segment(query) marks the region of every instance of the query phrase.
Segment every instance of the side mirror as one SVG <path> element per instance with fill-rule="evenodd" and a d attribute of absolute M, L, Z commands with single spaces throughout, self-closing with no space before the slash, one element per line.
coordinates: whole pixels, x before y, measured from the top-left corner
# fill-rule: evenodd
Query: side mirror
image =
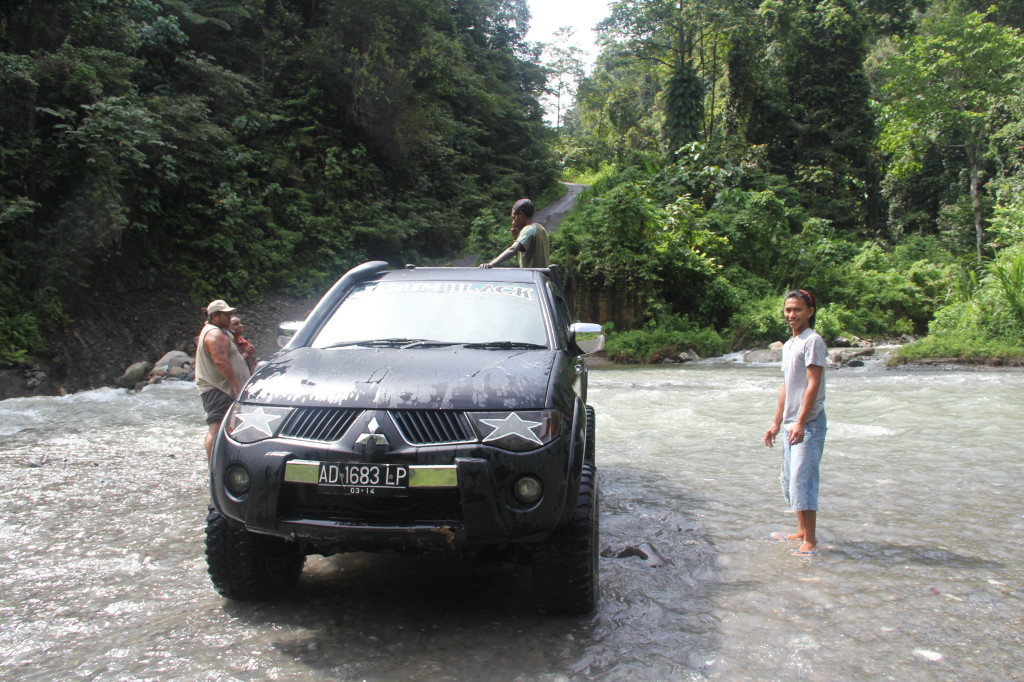
<path fill-rule="evenodd" d="M 592 323 L 587 323 L 577 322 L 570 326 L 570 334 L 571 340 L 582 353 L 587 355 L 599 352 L 604 349 L 604 341 L 605 339 L 601 325 Z"/>
<path fill-rule="evenodd" d="M 291 341 L 294 336 L 304 325 L 304 321 L 287 321 L 279 324 L 277 331 L 277 343 L 279 348 L 283 348 Z"/>

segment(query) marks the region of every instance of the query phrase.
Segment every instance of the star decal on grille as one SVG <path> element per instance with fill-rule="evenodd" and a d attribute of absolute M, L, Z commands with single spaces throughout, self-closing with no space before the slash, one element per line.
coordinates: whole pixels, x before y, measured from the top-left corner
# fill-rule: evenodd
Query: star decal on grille
<path fill-rule="evenodd" d="M 269 437 L 273 435 L 274 431 L 273 424 L 283 417 L 279 414 L 267 413 L 262 407 L 257 407 L 248 411 L 240 411 L 238 414 L 239 424 L 234 430 L 235 433 L 239 433 L 247 429 L 253 429 Z"/>
<path fill-rule="evenodd" d="M 481 423 L 485 424 L 493 429 L 491 433 L 483 438 L 483 442 L 489 442 L 499 440 L 507 436 L 513 436 L 541 445 L 542 441 L 532 430 L 536 427 L 541 426 L 541 422 L 523 420 L 519 415 L 513 412 L 503 419 L 480 419 Z"/>

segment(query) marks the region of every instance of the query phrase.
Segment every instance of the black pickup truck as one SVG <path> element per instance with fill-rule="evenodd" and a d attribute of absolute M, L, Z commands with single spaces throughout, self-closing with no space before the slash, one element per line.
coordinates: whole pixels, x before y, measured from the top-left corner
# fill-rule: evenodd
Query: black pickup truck
<path fill-rule="evenodd" d="M 604 342 L 598 325 L 571 322 L 557 269 L 407 267 L 393 270 L 384 262 L 370 262 L 350 270 L 331 288 L 280 351 L 258 367 L 224 421 L 211 460 L 211 506 L 207 522 L 206 558 L 214 586 L 225 598 L 260 599 L 276 594 L 299 578 L 306 555 L 361 551 L 448 551 L 472 555 L 481 550 L 532 563 L 540 609 L 581 615 L 594 609 L 598 591 L 598 488 L 593 410 L 586 404 L 588 369 L 583 355 L 599 350 Z"/>

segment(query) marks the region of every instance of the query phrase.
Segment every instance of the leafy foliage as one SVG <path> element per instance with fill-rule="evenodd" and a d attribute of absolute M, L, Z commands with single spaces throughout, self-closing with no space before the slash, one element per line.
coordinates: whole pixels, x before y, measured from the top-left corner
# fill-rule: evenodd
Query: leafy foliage
<path fill-rule="evenodd" d="M 593 73 L 580 80 L 578 54 L 523 42 L 530 15 L 525 0 L 319 0 L 67 0 L 15 0 L 0 7 L 0 363 L 17 363 L 40 352 L 92 298 L 150 287 L 169 286 L 197 305 L 217 296 L 248 303 L 279 289 L 298 294 L 319 291 L 348 267 L 370 258 L 404 262 L 499 251 L 509 243 L 504 208 L 522 195 L 537 199 L 554 185 L 556 165 L 594 184 L 552 238 L 553 259 L 565 268 L 578 309 L 589 306 L 618 325 L 608 344 L 618 356 L 641 362 L 675 350 L 739 347 L 785 337 L 778 299 L 788 287 L 812 288 L 821 303 L 817 326 L 827 337 L 931 334 L 918 348 L 1003 351 L 1021 344 L 1024 270 L 1017 259 L 1024 239 L 1024 48 L 1019 1 L 992 9 L 980 0 L 800 0 L 793 2 L 615 0 L 601 29 L 603 49 Z M 558 132 L 544 126 L 542 98 L 553 89 L 576 104 L 557 103 Z"/>
<path fill-rule="evenodd" d="M 676 358 L 680 353 L 691 351 L 702 357 L 720 355 L 727 350 L 727 344 L 715 330 L 709 327 L 699 327 L 688 319 L 675 316 L 667 316 L 641 329 L 610 334 L 605 348 L 609 358 L 618 362 L 633 363 L 649 363 Z"/>
<path fill-rule="evenodd" d="M 888 172 L 897 178 L 906 178 L 920 170 L 922 151 L 935 144 L 955 147 L 963 151 L 968 169 L 977 259 L 981 261 L 984 248 L 982 203 L 980 195 L 981 173 L 988 142 L 994 135 L 992 112 L 998 103 L 1019 93 L 1024 82 L 1024 38 L 1019 31 L 987 21 L 986 14 L 972 12 L 967 14 L 936 13 L 926 17 L 918 34 L 905 40 L 896 40 L 898 51 L 885 60 L 880 70 L 884 96 L 883 127 L 879 142 L 882 149 L 893 156 Z"/>
<path fill-rule="evenodd" d="M 574 120 L 559 142 L 573 172 L 603 171 L 560 242 L 577 288 L 591 297 L 633 298 L 641 313 L 618 315 L 609 348 L 636 361 L 657 353 L 657 339 L 675 315 L 719 331 L 734 348 L 765 343 L 788 335 L 779 313 L 781 292 L 794 287 L 813 289 L 819 300 L 818 329 L 826 336 L 888 337 L 939 332 L 953 319 L 969 320 L 954 329 L 959 338 L 998 339 L 1004 348 L 1019 345 L 1018 308 L 1024 272 L 998 257 L 981 271 L 964 266 L 968 252 L 1000 254 L 1021 243 L 1024 114 L 1022 46 L 1016 5 L 998 10 L 959 0 L 888 2 L 833 0 L 728 4 L 621 0 L 602 26 L 606 46 L 594 73 L 581 84 Z M 692 90 L 682 86 L 692 72 L 703 87 L 701 125 L 693 127 Z M 662 150 L 652 144 L 659 126 L 667 142 Z M 677 238 L 659 241 L 658 227 Z"/>
<path fill-rule="evenodd" d="M 665 120 L 663 133 L 670 156 L 674 158 L 685 145 L 698 140 L 703 120 L 704 90 L 696 72 L 686 63 L 677 69 L 670 78 L 664 94 L 665 102 Z"/>
<path fill-rule="evenodd" d="M 46 291 L 58 314 L 92 287 L 103 295 L 159 283 L 180 288 L 198 306 L 216 296 L 247 303 L 281 287 L 300 293 L 318 291 L 349 267 L 368 258 L 413 261 L 461 249 L 479 211 L 548 189 L 554 179 L 539 100 L 546 81 L 535 50 L 522 41 L 529 15 L 524 0 L 370 0 L 356 4 L 344 1 L 72 0 L 60 3 L 19 0 L 0 8 L 0 258 L 8 297 L 0 318 L 0 361 L 10 362 L 41 350 L 47 330 L 59 333 L 61 314 L 45 316 L 28 292 Z"/>

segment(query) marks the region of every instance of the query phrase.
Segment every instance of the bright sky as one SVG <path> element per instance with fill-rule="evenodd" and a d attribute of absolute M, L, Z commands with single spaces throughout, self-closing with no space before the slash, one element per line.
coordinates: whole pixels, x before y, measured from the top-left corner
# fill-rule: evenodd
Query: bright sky
<path fill-rule="evenodd" d="M 589 53 L 585 59 L 589 71 L 597 57 L 596 34 L 592 31 L 593 27 L 610 14 L 609 0 L 527 0 L 532 15 L 530 31 L 525 38 L 532 42 L 550 42 L 555 32 L 562 26 L 572 26 L 576 31 L 574 41 L 578 47 Z"/>

